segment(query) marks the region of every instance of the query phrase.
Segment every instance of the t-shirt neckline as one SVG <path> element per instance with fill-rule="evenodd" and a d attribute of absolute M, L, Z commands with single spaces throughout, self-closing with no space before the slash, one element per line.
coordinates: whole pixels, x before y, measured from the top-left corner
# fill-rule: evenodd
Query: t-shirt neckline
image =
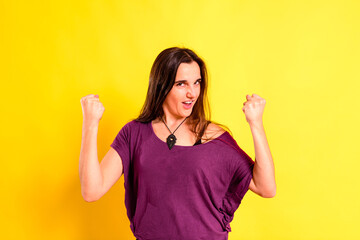
<path fill-rule="evenodd" d="M 198 147 L 202 145 L 206 145 L 214 141 L 219 139 L 227 133 L 227 130 L 220 135 L 214 139 L 210 141 L 203 143 L 195 145 L 188 146 L 180 145 L 174 145 L 173 148 L 177 147 L 184 148 L 194 148 Z M 151 131 L 151 132 L 155 139 L 163 144 L 167 144 L 166 145 L 168 144 L 162 140 L 156 135 L 152 125 L 152 121 L 150 121 L 148 125 Z"/>

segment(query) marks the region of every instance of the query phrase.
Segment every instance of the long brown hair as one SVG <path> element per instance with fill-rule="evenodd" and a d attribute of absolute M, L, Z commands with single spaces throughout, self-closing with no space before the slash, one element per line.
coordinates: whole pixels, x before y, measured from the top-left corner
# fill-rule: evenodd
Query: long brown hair
<path fill-rule="evenodd" d="M 168 94 L 171 90 L 175 82 L 176 73 L 178 68 L 181 63 L 190 63 L 194 61 L 199 65 L 201 77 L 200 88 L 200 94 L 194 106 L 191 114 L 188 120 L 191 127 L 191 131 L 196 134 L 196 141 L 201 139 L 207 127 L 211 122 L 211 115 L 210 108 L 207 96 L 208 78 L 208 73 L 204 61 L 193 51 L 187 48 L 172 47 L 164 50 L 158 55 L 153 64 L 150 72 L 149 83 L 146 99 L 138 117 L 133 120 L 140 122 L 147 123 L 155 119 L 163 117 L 164 114 L 162 106 Z M 217 123 L 216 124 L 226 129 L 231 133 L 227 127 L 221 124 Z M 208 139 L 202 138 L 206 140 L 211 140 L 209 137 Z"/>

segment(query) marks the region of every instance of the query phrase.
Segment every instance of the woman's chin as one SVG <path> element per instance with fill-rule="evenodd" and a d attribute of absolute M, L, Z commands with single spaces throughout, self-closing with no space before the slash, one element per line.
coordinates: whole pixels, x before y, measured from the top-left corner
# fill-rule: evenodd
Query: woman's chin
<path fill-rule="evenodd" d="M 190 117 L 190 115 L 191 115 L 193 111 L 193 106 L 192 108 L 186 109 L 183 108 L 177 109 L 178 114 L 177 114 L 179 118 L 183 118 Z"/>
<path fill-rule="evenodd" d="M 190 117 L 192 113 L 192 108 L 191 111 L 188 111 L 184 113 L 184 117 Z"/>

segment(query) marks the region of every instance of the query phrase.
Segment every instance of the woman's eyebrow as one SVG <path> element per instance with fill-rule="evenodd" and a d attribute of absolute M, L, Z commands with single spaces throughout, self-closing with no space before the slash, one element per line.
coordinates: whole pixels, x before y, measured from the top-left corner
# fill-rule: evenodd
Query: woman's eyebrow
<path fill-rule="evenodd" d="M 175 81 L 175 83 L 183 82 L 187 82 L 187 80 L 177 80 L 179 81 Z M 195 82 L 199 80 L 203 80 L 200 78 L 195 81 Z"/>
<path fill-rule="evenodd" d="M 186 80 L 177 80 L 179 81 L 175 81 L 175 83 L 183 83 L 188 81 Z"/>

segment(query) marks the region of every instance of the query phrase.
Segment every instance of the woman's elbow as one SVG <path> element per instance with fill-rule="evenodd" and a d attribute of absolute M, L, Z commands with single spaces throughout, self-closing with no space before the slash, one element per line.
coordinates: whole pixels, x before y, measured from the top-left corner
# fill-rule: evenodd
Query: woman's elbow
<path fill-rule="evenodd" d="M 266 191 L 262 192 L 261 197 L 266 198 L 271 198 L 275 197 L 276 193 L 276 189 L 268 191 Z"/>
<path fill-rule="evenodd" d="M 98 196 L 94 194 L 90 194 L 85 192 L 82 192 L 82 196 L 85 201 L 88 202 L 94 202 L 100 199 L 99 198 Z"/>

